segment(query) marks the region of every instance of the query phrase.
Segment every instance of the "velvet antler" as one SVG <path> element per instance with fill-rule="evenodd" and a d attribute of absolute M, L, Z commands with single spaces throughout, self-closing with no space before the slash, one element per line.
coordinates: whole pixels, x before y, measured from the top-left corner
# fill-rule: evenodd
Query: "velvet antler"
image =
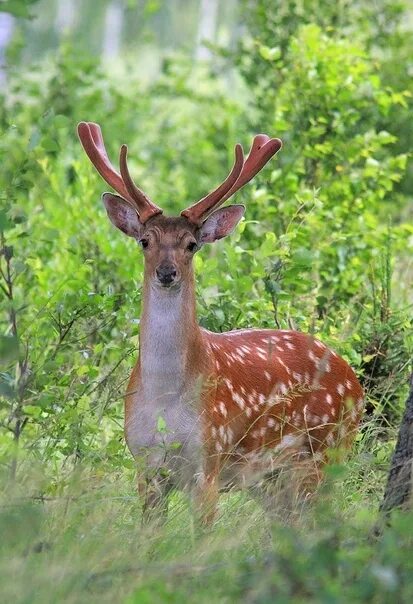
<path fill-rule="evenodd" d="M 249 153 L 245 161 L 241 145 L 237 144 L 235 148 L 235 163 L 228 177 L 219 187 L 196 203 L 184 210 L 181 214 L 187 218 L 192 222 L 200 226 L 211 213 L 225 202 L 230 197 L 243 186 L 247 183 L 260 171 L 273 155 L 277 153 L 282 146 L 281 139 L 270 139 L 266 134 L 260 134 L 255 136 Z"/>
<path fill-rule="evenodd" d="M 162 213 L 162 210 L 153 203 L 134 183 L 130 175 L 127 163 L 127 145 L 122 145 L 120 152 L 120 174 L 115 170 L 110 161 L 106 151 L 100 126 L 91 122 L 80 122 L 78 125 L 78 136 L 83 147 L 90 160 L 104 180 L 126 200 L 134 206 L 138 213 L 140 221 L 144 223 L 152 216 Z"/>

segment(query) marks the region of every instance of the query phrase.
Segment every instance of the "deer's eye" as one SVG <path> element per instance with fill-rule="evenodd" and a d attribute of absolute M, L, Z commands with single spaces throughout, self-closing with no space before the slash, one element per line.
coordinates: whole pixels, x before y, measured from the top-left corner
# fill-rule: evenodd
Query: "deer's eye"
<path fill-rule="evenodd" d="M 196 242 L 192 241 L 191 242 L 187 244 L 186 249 L 191 252 L 194 252 L 196 250 L 197 246 Z"/>
<path fill-rule="evenodd" d="M 139 242 L 143 249 L 146 249 L 148 247 L 149 243 L 148 239 L 142 238 Z"/>

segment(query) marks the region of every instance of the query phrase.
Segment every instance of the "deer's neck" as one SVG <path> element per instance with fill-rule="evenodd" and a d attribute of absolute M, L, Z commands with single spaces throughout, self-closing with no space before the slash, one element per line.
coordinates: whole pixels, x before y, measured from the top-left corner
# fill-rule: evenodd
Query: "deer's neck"
<path fill-rule="evenodd" d="M 201 339 L 201 333 L 196 318 L 194 282 L 193 277 L 187 282 L 183 283 L 180 289 L 161 289 L 150 284 L 149 280 L 145 280 L 144 286 L 143 311 L 141 319 L 140 342 L 140 367 L 142 384 L 146 393 L 151 397 L 158 396 L 173 392 L 178 393 L 184 389 L 190 377 L 192 363 L 197 357 Z"/>

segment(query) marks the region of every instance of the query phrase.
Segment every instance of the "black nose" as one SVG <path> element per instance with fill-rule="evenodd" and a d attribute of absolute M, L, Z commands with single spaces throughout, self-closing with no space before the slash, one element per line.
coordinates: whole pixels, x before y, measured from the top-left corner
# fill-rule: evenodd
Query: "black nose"
<path fill-rule="evenodd" d="M 171 266 L 162 266 L 156 269 L 156 274 L 159 281 L 164 285 L 168 285 L 172 283 L 175 278 L 177 273 L 175 268 Z"/>

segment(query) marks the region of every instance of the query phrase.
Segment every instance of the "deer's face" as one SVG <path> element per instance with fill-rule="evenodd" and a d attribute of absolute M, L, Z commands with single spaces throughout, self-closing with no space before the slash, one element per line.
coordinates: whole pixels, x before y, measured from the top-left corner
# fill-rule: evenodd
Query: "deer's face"
<path fill-rule="evenodd" d="M 243 215 L 245 206 L 234 205 L 219 209 L 210 215 L 201 226 L 195 225 L 184 216 L 174 217 L 166 217 L 162 215 L 155 215 L 142 224 L 135 209 L 121 197 L 105 192 L 103 199 L 109 218 L 114 225 L 127 235 L 134 238 L 139 244 L 143 251 L 145 262 L 145 276 L 154 286 L 162 288 L 178 288 L 192 273 L 192 260 L 195 253 L 206 243 L 210 243 L 231 233 Z"/>
<path fill-rule="evenodd" d="M 163 288 L 178 288 L 192 270 L 192 260 L 195 253 L 199 248 L 199 229 L 183 217 L 175 218 L 169 218 L 162 216 L 154 216 L 143 227 L 141 237 L 137 240 L 143 251 L 145 262 L 145 274 L 155 286 Z"/>

